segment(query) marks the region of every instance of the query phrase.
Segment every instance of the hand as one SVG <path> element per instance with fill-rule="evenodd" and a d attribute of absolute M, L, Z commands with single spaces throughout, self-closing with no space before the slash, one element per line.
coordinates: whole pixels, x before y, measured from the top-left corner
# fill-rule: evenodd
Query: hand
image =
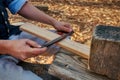
<path fill-rule="evenodd" d="M 53 27 L 59 31 L 70 32 L 73 30 L 70 25 L 71 24 L 63 22 L 55 21 L 53 26 L 55 26 Z"/>
<path fill-rule="evenodd" d="M 8 55 L 10 55 L 17 58 L 21 60 L 23 60 L 27 58 L 33 57 L 41 54 L 46 51 L 46 48 L 39 48 L 42 47 L 35 42 L 28 39 L 22 39 L 20 40 L 8 40 L 6 49 L 7 49 L 8 52 L 6 52 L 10 54 Z"/>

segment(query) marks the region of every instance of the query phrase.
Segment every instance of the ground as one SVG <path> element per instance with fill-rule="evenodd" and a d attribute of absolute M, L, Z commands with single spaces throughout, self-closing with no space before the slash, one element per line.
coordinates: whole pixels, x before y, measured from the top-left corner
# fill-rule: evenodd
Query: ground
<path fill-rule="evenodd" d="M 75 32 L 71 39 L 80 43 L 85 44 L 89 46 L 90 46 L 91 38 L 92 38 L 92 34 L 94 30 L 94 28 L 98 25 L 106 25 L 120 27 L 120 1 L 118 0 L 30 0 L 31 3 L 36 6 L 47 5 L 49 7 L 49 11 L 45 12 L 46 13 L 51 16 L 55 18 L 60 21 L 62 21 L 69 22 L 73 28 Z M 8 14 L 10 15 L 10 19 L 9 17 L 11 23 L 18 22 L 30 22 L 34 24 L 45 28 L 52 29 L 53 29 L 52 26 L 47 25 L 37 22 L 28 20 L 23 18 L 18 15 L 14 15 Z M 47 57 L 46 61 L 43 61 L 43 63 L 47 63 L 48 59 Z M 44 59 L 44 57 L 39 58 L 42 59 Z M 52 56 L 51 58 L 53 58 Z M 34 62 L 34 59 L 33 60 Z"/>

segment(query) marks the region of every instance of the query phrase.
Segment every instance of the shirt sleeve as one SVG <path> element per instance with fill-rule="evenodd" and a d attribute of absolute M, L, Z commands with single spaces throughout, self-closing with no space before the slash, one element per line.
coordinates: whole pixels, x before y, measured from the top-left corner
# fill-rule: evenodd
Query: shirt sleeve
<path fill-rule="evenodd" d="M 12 14 L 16 14 L 22 7 L 26 2 L 28 0 L 13 0 L 8 4 L 8 8 Z"/>

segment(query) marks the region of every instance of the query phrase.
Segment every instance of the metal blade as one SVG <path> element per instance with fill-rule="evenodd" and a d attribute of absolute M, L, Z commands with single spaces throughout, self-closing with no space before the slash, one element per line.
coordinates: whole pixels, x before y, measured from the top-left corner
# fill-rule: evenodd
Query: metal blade
<path fill-rule="evenodd" d="M 44 47 L 48 47 L 64 39 L 68 36 L 70 36 L 75 32 L 73 31 L 69 32 L 68 34 L 64 34 L 61 36 L 51 41 L 47 42 L 41 46 Z"/>

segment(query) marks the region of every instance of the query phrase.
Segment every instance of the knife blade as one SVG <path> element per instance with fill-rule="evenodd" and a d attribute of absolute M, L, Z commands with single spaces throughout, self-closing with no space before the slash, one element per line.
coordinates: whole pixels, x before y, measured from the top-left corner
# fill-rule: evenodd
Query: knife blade
<path fill-rule="evenodd" d="M 47 42 L 41 46 L 41 48 L 46 47 L 48 47 L 58 42 L 59 42 L 64 39 L 68 36 L 70 36 L 75 32 L 73 31 L 70 32 L 66 34 L 64 34 L 57 38 L 51 41 Z"/>

